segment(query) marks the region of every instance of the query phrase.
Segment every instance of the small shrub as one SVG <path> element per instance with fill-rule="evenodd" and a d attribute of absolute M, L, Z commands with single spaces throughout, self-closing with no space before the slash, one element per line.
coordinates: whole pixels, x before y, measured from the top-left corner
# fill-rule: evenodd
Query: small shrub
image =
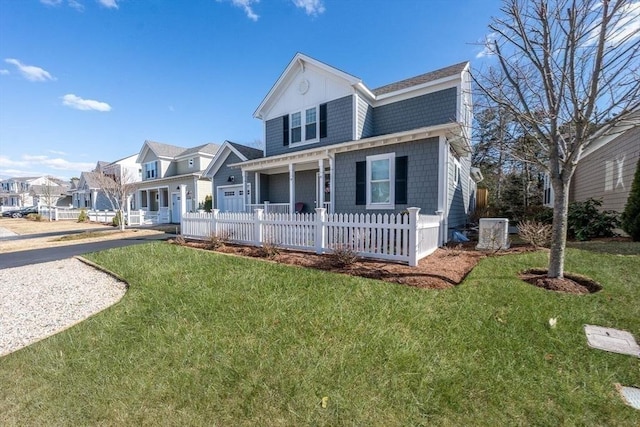
<path fill-rule="evenodd" d="M 280 253 L 280 249 L 279 248 L 275 243 L 271 242 L 265 241 L 262 245 L 260 249 L 260 255 L 265 258 L 272 259 L 273 259 Z"/>
<path fill-rule="evenodd" d="M 639 159 L 629 195 L 623 212 L 621 216 L 621 226 L 624 231 L 629 234 L 634 241 L 640 241 L 640 159 Z"/>
<path fill-rule="evenodd" d="M 113 217 L 112 221 L 112 225 L 115 227 L 119 227 L 121 223 L 122 219 L 122 215 L 121 211 L 117 211 L 115 216 Z"/>
<path fill-rule="evenodd" d="M 552 234 L 552 225 L 536 221 L 527 220 L 518 223 L 517 227 L 520 238 L 537 248 L 540 247 L 549 247 L 551 242 Z"/>
<path fill-rule="evenodd" d="M 351 246 L 347 245 L 339 245 L 334 247 L 332 252 L 330 256 L 332 260 L 334 265 L 341 267 L 349 266 L 356 262 L 359 258 L 357 253 Z"/>
<path fill-rule="evenodd" d="M 176 244 L 181 246 L 186 244 L 186 239 L 181 235 L 177 235 L 173 241 Z"/>
<path fill-rule="evenodd" d="M 212 208 L 212 197 L 211 195 L 207 195 L 205 198 L 205 200 L 203 205 L 203 209 L 207 212 L 211 212 Z"/>
<path fill-rule="evenodd" d="M 570 237 L 580 241 L 583 241 L 598 237 L 610 237 L 614 235 L 613 230 L 618 224 L 617 214 L 613 211 L 599 211 L 598 207 L 602 205 L 602 201 L 590 198 L 582 202 L 574 202 L 570 204 L 567 217 L 568 225 L 568 233 Z"/>
<path fill-rule="evenodd" d="M 26 217 L 27 220 L 39 222 L 42 221 L 42 216 L 41 214 L 31 213 L 33 214 L 28 214 Z"/>
<path fill-rule="evenodd" d="M 77 222 L 81 223 L 88 222 L 89 220 L 89 218 L 85 209 L 84 208 L 80 211 Z"/>
<path fill-rule="evenodd" d="M 211 250 L 216 250 L 222 247 L 229 241 L 229 237 L 228 233 L 222 232 L 212 233 L 209 237 L 207 241 L 208 247 Z"/>

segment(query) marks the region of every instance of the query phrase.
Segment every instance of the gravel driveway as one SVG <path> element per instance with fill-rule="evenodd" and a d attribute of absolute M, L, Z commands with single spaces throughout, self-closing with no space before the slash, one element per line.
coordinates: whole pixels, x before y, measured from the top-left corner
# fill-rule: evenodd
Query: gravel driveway
<path fill-rule="evenodd" d="M 126 290 L 126 284 L 105 273 L 74 258 L 64 260 L 0 270 L 0 357 L 61 331 L 114 304 L 122 298 Z"/>

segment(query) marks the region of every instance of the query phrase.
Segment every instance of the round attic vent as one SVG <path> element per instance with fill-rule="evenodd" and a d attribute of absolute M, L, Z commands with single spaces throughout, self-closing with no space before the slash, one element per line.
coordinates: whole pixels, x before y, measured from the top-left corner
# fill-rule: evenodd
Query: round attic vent
<path fill-rule="evenodd" d="M 305 94 L 309 89 L 310 84 L 308 80 L 304 78 L 299 82 L 298 87 L 298 92 L 301 94 Z"/>

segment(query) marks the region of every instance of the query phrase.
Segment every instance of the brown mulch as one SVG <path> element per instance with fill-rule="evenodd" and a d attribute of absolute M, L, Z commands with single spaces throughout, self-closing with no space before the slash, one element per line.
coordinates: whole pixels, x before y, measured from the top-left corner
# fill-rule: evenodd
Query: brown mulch
<path fill-rule="evenodd" d="M 420 261 L 417 267 L 411 267 L 405 264 L 365 259 L 360 258 L 355 262 L 349 265 L 338 265 L 331 255 L 319 255 L 314 253 L 279 249 L 275 255 L 269 258 L 275 262 L 312 268 L 338 273 L 386 281 L 420 288 L 437 289 L 446 289 L 451 288 L 462 282 L 479 261 L 487 256 L 526 252 L 535 250 L 532 246 L 524 245 L 516 245 L 507 250 L 495 253 L 483 252 L 475 250 L 475 244 L 466 244 L 453 247 L 439 248 L 432 254 Z M 236 245 L 227 243 L 216 249 L 217 252 L 250 257 L 265 258 L 265 253 L 263 249 L 257 247 Z M 208 243 L 203 242 L 185 241 L 185 245 L 202 249 L 209 249 Z"/>
<path fill-rule="evenodd" d="M 586 277 L 569 273 L 565 273 L 563 279 L 551 278 L 547 278 L 547 270 L 543 269 L 530 269 L 520 273 L 519 278 L 524 281 L 538 287 L 553 291 L 576 294 L 587 294 L 597 292 L 602 289 L 601 285 L 594 281 Z"/>
<path fill-rule="evenodd" d="M 419 261 L 418 266 L 413 267 L 403 264 L 361 258 L 349 265 L 339 265 L 331 255 L 319 255 L 314 253 L 280 249 L 274 250 L 266 258 L 264 248 L 231 244 L 225 244 L 215 249 L 218 252 L 239 256 L 268 259 L 274 262 L 311 268 L 338 273 L 386 281 L 426 289 L 446 289 L 454 287 L 463 281 L 480 260 L 488 256 L 494 256 L 535 251 L 533 246 L 521 244 L 512 246 L 508 249 L 495 252 L 479 251 L 475 250 L 475 243 L 469 243 L 437 249 L 434 253 Z M 535 286 L 554 291 L 575 294 L 586 294 L 596 292 L 602 289 L 601 285 L 586 277 L 565 272 L 563 279 L 554 279 L 546 277 L 547 269 L 531 269 L 522 272 L 517 276 L 522 280 Z M 198 241 L 187 241 L 181 244 L 200 249 L 211 249 L 207 243 Z"/>

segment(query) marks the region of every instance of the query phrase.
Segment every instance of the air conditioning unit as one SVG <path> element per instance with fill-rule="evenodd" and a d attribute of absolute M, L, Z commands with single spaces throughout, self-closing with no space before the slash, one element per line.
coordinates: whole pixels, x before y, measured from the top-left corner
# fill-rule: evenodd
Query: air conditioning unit
<path fill-rule="evenodd" d="M 484 250 L 500 250 L 509 248 L 508 231 L 508 226 L 509 220 L 505 218 L 481 218 L 479 221 L 479 233 L 477 249 Z"/>

